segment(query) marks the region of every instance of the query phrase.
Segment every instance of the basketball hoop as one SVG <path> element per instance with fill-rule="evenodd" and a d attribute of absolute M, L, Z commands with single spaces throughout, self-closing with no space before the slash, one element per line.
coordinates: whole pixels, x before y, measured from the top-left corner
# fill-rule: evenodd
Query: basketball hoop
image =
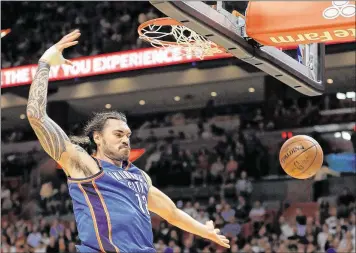
<path fill-rule="evenodd" d="M 225 49 L 210 41 L 203 36 L 188 28 L 179 22 L 169 17 L 159 18 L 147 21 L 141 24 L 138 29 L 139 38 L 150 43 L 154 47 L 159 47 L 167 48 L 180 47 L 182 56 L 183 55 L 199 57 L 201 60 L 206 56 L 211 56 L 215 54 L 227 52 Z"/>

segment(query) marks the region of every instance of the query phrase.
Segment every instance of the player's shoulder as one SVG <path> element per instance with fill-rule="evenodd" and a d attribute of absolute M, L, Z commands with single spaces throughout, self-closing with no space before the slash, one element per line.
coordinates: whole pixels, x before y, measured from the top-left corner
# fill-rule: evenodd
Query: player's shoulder
<path fill-rule="evenodd" d="M 149 175 L 143 170 L 139 169 L 142 174 L 145 178 L 149 186 L 152 186 L 152 181 Z"/>
<path fill-rule="evenodd" d="M 129 170 L 133 172 L 139 172 L 145 179 L 149 186 L 152 186 L 152 181 L 150 177 L 144 170 L 140 169 L 136 166 L 134 164 L 130 163 L 129 166 L 130 166 Z"/>

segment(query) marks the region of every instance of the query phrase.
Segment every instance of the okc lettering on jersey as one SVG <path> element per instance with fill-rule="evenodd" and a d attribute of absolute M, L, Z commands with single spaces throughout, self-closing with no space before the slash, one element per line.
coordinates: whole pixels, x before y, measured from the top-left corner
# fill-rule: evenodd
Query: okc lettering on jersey
<path fill-rule="evenodd" d="M 119 171 L 115 172 L 107 172 L 107 174 L 114 178 L 118 181 L 127 181 L 127 186 L 131 189 L 138 193 L 147 193 L 148 191 L 148 186 L 146 180 L 140 175 L 134 174 L 127 171 Z"/>

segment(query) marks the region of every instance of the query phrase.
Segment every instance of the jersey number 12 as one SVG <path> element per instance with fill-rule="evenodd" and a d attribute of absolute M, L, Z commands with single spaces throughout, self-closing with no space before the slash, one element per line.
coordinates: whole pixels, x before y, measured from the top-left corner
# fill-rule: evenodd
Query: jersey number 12
<path fill-rule="evenodd" d="M 137 194 L 135 194 L 138 200 L 140 209 L 141 209 L 142 213 L 149 216 L 150 214 L 148 209 L 147 200 L 145 195 L 141 195 L 136 193 Z"/>

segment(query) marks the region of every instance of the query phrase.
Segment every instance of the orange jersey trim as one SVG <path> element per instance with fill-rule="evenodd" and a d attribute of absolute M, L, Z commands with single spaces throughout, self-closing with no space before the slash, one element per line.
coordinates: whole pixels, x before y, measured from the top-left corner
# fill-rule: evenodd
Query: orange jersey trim
<path fill-rule="evenodd" d="M 68 182 L 71 183 L 83 183 L 93 181 L 103 176 L 104 175 L 104 171 L 102 169 L 101 171 L 97 173 L 97 174 L 87 178 L 79 179 L 71 178 L 73 179 L 68 178 Z"/>

